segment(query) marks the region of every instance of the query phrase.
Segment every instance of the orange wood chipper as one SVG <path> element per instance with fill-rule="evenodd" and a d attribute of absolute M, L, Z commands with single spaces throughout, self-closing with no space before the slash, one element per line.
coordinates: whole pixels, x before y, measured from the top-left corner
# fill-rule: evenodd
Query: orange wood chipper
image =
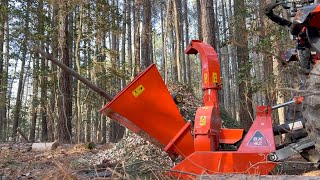
<path fill-rule="evenodd" d="M 105 105 L 100 111 L 111 118 L 116 120 L 137 134 L 148 134 L 148 139 L 152 142 L 161 147 L 172 157 L 179 155 L 184 159 L 171 169 L 169 173 L 173 175 L 186 177 L 206 174 L 225 173 L 235 173 L 258 174 L 262 175 L 267 174 L 277 165 L 272 158 L 276 158 L 276 149 L 274 139 L 274 134 L 271 115 L 272 108 L 267 106 L 258 106 L 256 110 L 256 116 L 252 126 L 245 136 L 243 129 L 229 129 L 221 128 L 221 120 L 219 109 L 218 91 L 221 89 L 220 66 L 217 54 L 213 47 L 198 40 L 193 40 L 187 48 L 185 54 L 195 54 L 199 53 L 202 64 L 202 88 L 204 92 L 203 101 L 203 106 L 197 109 L 194 124 L 185 121 L 179 111 L 175 103 L 159 73 L 155 65 L 149 67 L 138 76 L 110 102 Z M 236 151 L 228 151 L 221 148 L 223 144 L 235 144 L 242 142 Z"/>
<path fill-rule="evenodd" d="M 51 56 L 43 51 L 37 49 L 38 52 L 91 88 L 102 96 L 111 101 L 104 106 L 101 110 L 102 113 L 123 125 L 135 133 L 145 138 L 168 153 L 171 158 L 181 157 L 182 161 L 175 166 L 168 172 L 170 175 L 188 178 L 194 178 L 194 176 L 201 175 L 221 173 L 239 173 L 264 175 L 269 173 L 276 166 L 277 162 L 287 158 L 295 154 L 302 154 L 314 149 L 315 142 L 309 139 L 305 133 L 299 133 L 295 140 L 287 144 L 281 145 L 276 147 L 273 136 L 294 131 L 304 130 L 305 121 L 300 119 L 280 125 L 272 126 L 272 109 L 276 109 L 294 103 L 299 104 L 304 99 L 296 98 L 289 102 L 272 107 L 266 106 L 258 106 L 256 109 L 256 116 L 251 127 L 245 134 L 243 129 L 227 129 L 221 127 L 221 119 L 219 109 L 218 92 L 221 88 L 220 67 L 217 54 L 213 47 L 201 41 L 193 40 L 187 48 L 185 54 L 200 54 L 200 58 L 202 62 L 202 88 L 204 92 L 203 101 L 203 106 L 197 109 L 195 118 L 193 123 L 184 120 L 166 86 L 155 65 L 151 65 L 139 75 L 126 87 L 117 95 L 113 99 L 103 91 Z M 232 151 L 223 148 L 225 144 L 236 145 L 237 149 Z"/>

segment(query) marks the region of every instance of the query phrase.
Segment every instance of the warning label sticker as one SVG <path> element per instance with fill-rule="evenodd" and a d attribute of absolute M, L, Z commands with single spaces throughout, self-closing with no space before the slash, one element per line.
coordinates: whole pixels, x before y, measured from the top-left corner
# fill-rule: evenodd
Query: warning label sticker
<path fill-rule="evenodd" d="M 248 146 L 268 146 L 271 144 L 268 141 L 260 131 L 256 131 L 248 143 Z"/>
<path fill-rule="evenodd" d="M 217 73 L 213 73 L 212 75 L 212 79 L 213 83 L 217 83 L 218 82 Z"/>
<path fill-rule="evenodd" d="M 200 116 L 200 126 L 206 126 L 206 116 Z"/>
<path fill-rule="evenodd" d="M 145 89 L 143 85 L 139 85 L 133 92 L 132 90 L 132 94 L 135 95 L 133 96 L 137 98 Z"/>

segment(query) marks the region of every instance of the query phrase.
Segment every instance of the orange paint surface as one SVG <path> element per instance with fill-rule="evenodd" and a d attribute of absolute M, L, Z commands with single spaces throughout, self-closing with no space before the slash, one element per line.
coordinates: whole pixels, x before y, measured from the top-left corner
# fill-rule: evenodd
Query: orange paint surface
<path fill-rule="evenodd" d="M 165 147 L 186 124 L 164 83 L 155 65 L 152 65 L 142 73 L 123 90 L 110 102 L 101 109 L 101 112 L 108 116 L 108 108 L 122 116 L 143 130 L 161 143 Z M 175 142 L 170 150 L 171 151 L 184 157 L 190 155 L 193 151 L 194 153 L 193 138 L 189 129 L 183 133 Z"/>

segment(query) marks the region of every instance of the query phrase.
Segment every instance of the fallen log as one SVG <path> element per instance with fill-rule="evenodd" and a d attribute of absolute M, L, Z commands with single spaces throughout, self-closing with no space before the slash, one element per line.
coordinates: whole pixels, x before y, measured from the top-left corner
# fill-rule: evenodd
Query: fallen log
<path fill-rule="evenodd" d="M 0 150 L 2 151 L 9 150 L 13 150 L 17 151 L 26 152 L 30 151 L 32 148 L 32 143 L 22 143 L 10 142 L 6 142 L 8 143 L 4 143 L 0 144 Z"/>
<path fill-rule="evenodd" d="M 57 142 L 52 142 L 34 143 L 27 143 L 11 142 L 7 142 L 5 143 L 1 143 L 0 146 L 0 151 L 11 150 L 23 152 L 34 151 L 48 151 L 56 149 L 59 145 Z"/>
<path fill-rule="evenodd" d="M 32 151 L 48 151 L 58 149 L 56 148 L 60 145 L 59 144 L 58 142 L 45 142 L 41 143 L 33 143 L 32 146 Z"/>

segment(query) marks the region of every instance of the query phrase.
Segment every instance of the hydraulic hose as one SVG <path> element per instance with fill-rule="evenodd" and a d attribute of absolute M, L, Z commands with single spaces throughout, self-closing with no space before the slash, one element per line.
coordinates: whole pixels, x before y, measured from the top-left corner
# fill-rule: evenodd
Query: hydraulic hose
<path fill-rule="evenodd" d="M 292 23 L 292 22 L 279 16 L 275 14 L 274 15 L 273 9 L 277 7 L 278 6 L 284 2 L 281 1 L 275 1 L 270 3 L 266 6 L 265 10 L 265 14 L 269 19 L 278 24 L 282 26 L 284 26 L 291 27 Z"/>

